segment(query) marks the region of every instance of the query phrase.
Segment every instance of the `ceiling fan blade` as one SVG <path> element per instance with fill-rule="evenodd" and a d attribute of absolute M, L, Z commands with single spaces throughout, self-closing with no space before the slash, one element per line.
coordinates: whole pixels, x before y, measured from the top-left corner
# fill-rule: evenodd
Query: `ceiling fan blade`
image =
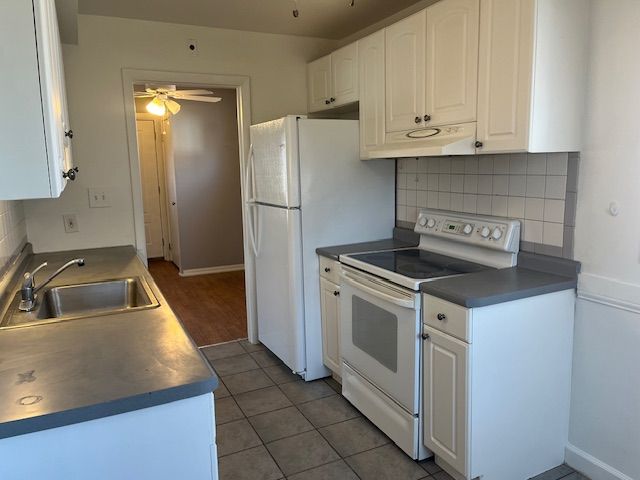
<path fill-rule="evenodd" d="M 214 93 L 212 92 L 207 90 L 201 89 L 196 89 L 194 90 L 177 90 L 170 93 L 173 95 L 179 96 L 188 95 L 186 96 L 193 95 L 211 95 Z"/>
<path fill-rule="evenodd" d="M 151 93 L 143 92 L 134 92 L 134 96 L 140 98 L 151 97 L 155 97 L 156 95 Z"/>
<path fill-rule="evenodd" d="M 174 97 L 180 100 L 185 100 L 196 101 L 214 103 L 220 102 L 222 99 L 221 97 L 216 97 L 196 96 L 188 95 L 186 96 Z"/>
<path fill-rule="evenodd" d="M 173 100 L 170 99 L 165 102 L 165 104 L 170 113 L 174 115 L 176 114 L 180 111 L 181 107 L 178 103 Z"/>

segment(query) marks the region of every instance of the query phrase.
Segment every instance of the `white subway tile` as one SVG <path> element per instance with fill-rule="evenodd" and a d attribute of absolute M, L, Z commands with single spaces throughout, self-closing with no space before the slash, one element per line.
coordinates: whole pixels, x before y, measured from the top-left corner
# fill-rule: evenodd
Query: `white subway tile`
<path fill-rule="evenodd" d="M 465 174 L 477 174 L 478 172 L 478 158 L 474 156 L 470 156 L 472 157 L 467 157 L 465 160 Z"/>
<path fill-rule="evenodd" d="M 465 160 L 461 158 L 453 158 L 451 162 L 451 173 L 454 174 L 464 174 L 465 172 Z"/>
<path fill-rule="evenodd" d="M 477 214 L 490 215 L 492 214 L 492 199 L 490 195 L 477 195 Z"/>
<path fill-rule="evenodd" d="M 548 245 L 562 247 L 563 243 L 563 225 L 558 223 L 554 223 L 544 222 L 543 231 L 543 244 Z"/>
<path fill-rule="evenodd" d="M 418 210 L 415 206 L 413 207 L 409 207 L 408 205 L 406 213 L 406 217 L 408 222 L 415 223 L 417 219 L 417 216 Z"/>
<path fill-rule="evenodd" d="M 397 192 L 397 197 L 396 201 L 398 205 L 405 205 L 406 207 L 407 197 L 407 191 L 404 189 L 399 189 Z"/>
<path fill-rule="evenodd" d="M 503 154 L 499 155 L 494 155 L 494 174 L 509 174 L 509 170 L 510 156 L 507 154 Z"/>
<path fill-rule="evenodd" d="M 451 204 L 450 209 L 453 211 L 461 212 L 463 211 L 464 203 L 464 199 L 463 194 L 459 193 L 451 193 Z"/>
<path fill-rule="evenodd" d="M 407 219 L 407 207 L 404 205 L 397 205 L 396 208 L 396 217 L 398 221 L 406 221 Z"/>
<path fill-rule="evenodd" d="M 526 196 L 529 197 L 544 198 L 545 193 L 546 177 L 543 175 L 527 175 Z"/>
<path fill-rule="evenodd" d="M 450 188 L 451 192 L 463 193 L 464 189 L 464 175 L 459 175 L 455 174 L 457 175 L 451 175 L 451 183 Z"/>
<path fill-rule="evenodd" d="M 451 175 L 449 174 L 442 174 L 442 172 L 439 176 L 438 183 L 438 190 L 442 192 L 450 192 L 451 190 Z"/>
<path fill-rule="evenodd" d="M 509 191 L 509 175 L 493 175 L 493 195 L 508 195 Z"/>
<path fill-rule="evenodd" d="M 524 218 L 528 220 L 535 220 L 539 221 L 543 220 L 544 216 L 544 199 L 538 198 L 531 198 L 527 197 L 525 200 L 525 214 Z"/>
<path fill-rule="evenodd" d="M 468 174 L 464 174 L 464 193 L 470 193 L 474 194 L 477 193 L 478 187 L 478 175 Z"/>
<path fill-rule="evenodd" d="M 524 197 L 526 194 L 526 175 L 509 175 L 509 196 L 520 196 Z"/>
<path fill-rule="evenodd" d="M 566 188 L 567 176 L 546 176 L 546 183 L 545 198 L 564 199 L 566 195 Z"/>
<path fill-rule="evenodd" d="M 564 223 L 565 200 L 544 199 L 544 222 Z"/>
<path fill-rule="evenodd" d="M 434 157 L 428 159 L 428 173 L 430 174 L 434 174 L 432 173 L 438 174 L 440 170 L 439 165 L 439 158 Z"/>
<path fill-rule="evenodd" d="M 531 220 L 525 220 L 524 225 L 524 231 L 523 240 L 529 242 L 541 244 L 543 240 L 543 222 L 539 221 Z"/>
<path fill-rule="evenodd" d="M 477 213 L 477 195 L 473 194 L 464 194 L 463 199 L 463 211 L 466 213 Z"/>
<path fill-rule="evenodd" d="M 420 173 L 416 176 L 418 176 L 418 181 L 415 187 L 419 190 L 428 190 L 428 179 L 429 175 L 424 173 Z"/>
<path fill-rule="evenodd" d="M 428 169 L 428 159 L 425 157 L 419 157 L 417 161 L 417 169 L 418 173 L 427 173 Z"/>
<path fill-rule="evenodd" d="M 406 158 L 405 161 L 405 169 L 404 169 L 406 173 L 416 173 L 418 172 L 418 168 L 417 166 L 418 162 L 417 158 Z"/>
<path fill-rule="evenodd" d="M 415 207 L 417 204 L 417 191 L 415 190 L 407 190 L 406 193 L 406 205 L 409 207 Z"/>
<path fill-rule="evenodd" d="M 486 174 L 490 175 L 494 173 L 494 161 L 493 156 L 489 155 L 481 155 L 479 158 L 478 173 L 486 175 Z"/>
<path fill-rule="evenodd" d="M 567 175 L 568 157 L 568 153 L 564 152 L 559 153 L 551 153 L 547 154 L 547 168 L 546 173 L 549 175 Z"/>
<path fill-rule="evenodd" d="M 516 154 L 511 154 L 509 162 L 509 175 L 522 175 L 526 174 L 527 164 L 527 153 L 518 153 Z"/>
<path fill-rule="evenodd" d="M 492 215 L 505 217 L 508 216 L 508 197 L 504 196 L 500 196 L 494 195 L 492 198 Z"/>
<path fill-rule="evenodd" d="M 443 158 L 440 158 L 439 163 L 439 173 L 443 173 L 447 174 L 451 173 L 451 159 L 447 157 Z"/>
<path fill-rule="evenodd" d="M 525 218 L 525 201 L 524 197 L 508 196 L 508 216 L 512 218 Z"/>
<path fill-rule="evenodd" d="M 478 175 L 478 185 L 477 190 L 479 194 L 484 194 L 489 195 L 493 193 L 493 175 Z"/>
<path fill-rule="evenodd" d="M 428 193 L 429 192 L 421 190 L 417 191 L 417 206 L 421 208 L 427 208 L 427 201 Z"/>
<path fill-rule="evenodd" d="M 526 173 L 529 175 L 545 175 L 546 173 L 547 155 L 543 153 L 528 153 L 527 156 L 527 169 Z"/>
<path fill-rule="evenodd" d="M 438 191 L 439 187 L 438 180 L 439 182 L 439 175 L 437 174 L 431 174 L 431 172 L 428 176 L 428 180 L 427 184 L 428 186 L 428 190 Z"/>
<path fill-rule="evenodd" d="M 398 173 L 397 176 L 397 187 L 400 188 L 406 188 L 407 182 L 407 177 L 406 173 Z"/>
<path fill-rule="evenodd" d="M 427 201 L 427 207 L 430 208 L 438 208 L 439 193 L 435 191 L 430 191 L 428 192 Z"/>
<path fill-rule="evenodd" d="M 439 192 L 438 197 L 438 204 L 437 208 L 441 209 L 448 210 L 451 208 L 451 194 L 447 192 Z"/>

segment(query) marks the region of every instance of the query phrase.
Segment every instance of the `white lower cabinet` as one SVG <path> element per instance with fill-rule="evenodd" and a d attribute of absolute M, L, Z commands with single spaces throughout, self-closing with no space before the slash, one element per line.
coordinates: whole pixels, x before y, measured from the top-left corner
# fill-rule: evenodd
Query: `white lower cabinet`
<path fill-rule="evenodd" d="M 321 257 L 320 268 L 321 321 L 322 327 L 323 363 L 338 376 L 341 376 L 341 366 L 342 362 L 340 352 L 340 287 L 335 281 L 335 276 L 339 273 L 340 263 L 336 261 L 325 259 Z"/>
<path fill-rule="evenodd" d="M 526 480 L 563 463 L 568 434 L 575 290 L 567 290 L 476 308 L 466 308 L 423 293 L 423 444 L 434 453 L 436 462 L 456 480 Z"/>

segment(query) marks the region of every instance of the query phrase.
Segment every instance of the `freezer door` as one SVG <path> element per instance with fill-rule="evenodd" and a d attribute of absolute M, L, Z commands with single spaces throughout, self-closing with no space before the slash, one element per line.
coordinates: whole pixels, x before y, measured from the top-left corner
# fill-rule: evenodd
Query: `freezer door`
<path fill-rule="evenodd" d="M 301 210 L 257 205 L 255 209 L 256 221 L 256 280 L 258 323 L 258 332 L 259 340 L 281 359 L 294 372 L 303 372 L 306 368 L 304 335 L 305 331 L 304 320 L 301 226 Z"/>
<path fill-rule="evenodd" d="M 254 202 L 291 208 L 300 207 L 298 156 L 297 116 L 288 116 L 277 120 L 251 126 L 251 140 L 253 148 L 253 155 L 251 169 L 255 191 Z"/>

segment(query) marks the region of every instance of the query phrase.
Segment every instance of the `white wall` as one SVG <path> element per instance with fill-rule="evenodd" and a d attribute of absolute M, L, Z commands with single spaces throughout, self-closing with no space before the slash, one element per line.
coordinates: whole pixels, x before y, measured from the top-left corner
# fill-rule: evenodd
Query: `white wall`
<path fill-rule="evenodd" d="M 0 201 L 0 278 L 4 272 L 5 268 L 8 264 L 22 248 L 26 242 L 26 225 L 22 201 Z"/>
<path fill-rule="evenodd" d="M 252 124 L 288 114 L 306 112 L 306 62 L 332 50 L 336 42 L 327 40 L 112 18 L 80 15 L 78 29 L 79 45 L 64 45 L 64 55 L 71 122 L 74 133 L 74 158 L 80 169 L 78 180 L 69 185 L 60 199 L 25 202 L 29 238 L 37 252 L 134 244 L 133 211 L 125 121 L 121 69 L 128 68 L 218 74 L 248 75 L 251 82 Z M 89 187 L 108 187 L 112 193 L 113 208 L 88 209 L 88 191 Z M 63 213 L 77 213 L 80 233 L 65 234 L 62 219 Z M 199 55 L 192 55 L 185 44 L 190 38 L 198 39 Z"/>
<path fill-rule="evenodd" d="M 595 479 L 623 478 L 640 479 L 640 329 L 640 128 L 638 120 L 640 109 L 640 63 L 637 48 L 640 43 L 640 3 L 636 0 L 592 0 L 588 110 L 586 122 L 586 144 L 581 157 L 575 244 L 575 256 L 583 265 L 577 306 L 570 439 L 567 461 Z M 616 218 L 607 212 L 611 201 L 619 202 L 620 213 Z"/>

